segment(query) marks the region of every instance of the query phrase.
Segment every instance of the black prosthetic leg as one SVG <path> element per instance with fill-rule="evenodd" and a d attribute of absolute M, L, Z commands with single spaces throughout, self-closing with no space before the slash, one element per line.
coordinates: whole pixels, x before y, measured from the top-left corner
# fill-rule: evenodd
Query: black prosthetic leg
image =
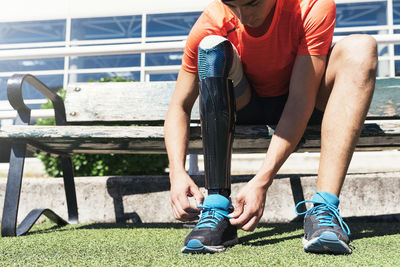
<path fill-rule="evenodd" d="M 228 78 L 229 72 L 231 68 L 233 60 L 233 48 L 231 43 L 227 40 L 222 39 L 215 41 L 212 36 L 207 38 L 211 38 L 200 44 L 199 49 L 199 56 L 198 60 L 199 64 L 200 92 L 200 112 L 205 168 L 205 186 L 208 190 L 209 194 L 220 194 L 229 197 L 230 193 L 230 175 L 231 153 L 235 121 L 235 99 L 232 82 Z"/>
<path fill-rule="evenodd" d="M 226 78 L 220 77 L 208 77 L 200 81 L 200 111 L 203 145 L 205 168 L 205 186 L 209 193 L 218 193 L 228 197 L 230 194 L 230 178 L 231 154 L 235 122 L 235 99 L 231 81 Z"/>
<path fill-rule="evenodd" d="M 231 225 L 229 219 L 229 214 L 232 210 L 230 199 L 230 171 L 231 155 L 235 118 L 235 100 L 232 82 L 227 78 L 232 64 L 232 46 L 230 42 L 222 37 L 211 36 L 205 38 L 199 46 L 200 105 L 200 112 L 205 168 L 205 186 L 208 191 L 208 195 L 201 206 L 202 212 L 199 221 L 193 230 L 185 239 L 184 246 L 181 251 L 185 253 L 209 253 L 222 252 L 228 247 L 238 243 L 237 231 L 236 227 Z"/>

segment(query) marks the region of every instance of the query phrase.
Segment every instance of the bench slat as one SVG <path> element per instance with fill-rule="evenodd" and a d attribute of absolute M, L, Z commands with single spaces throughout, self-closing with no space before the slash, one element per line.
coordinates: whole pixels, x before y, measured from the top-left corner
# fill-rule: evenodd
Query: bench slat
<path fill-rule="evenodd" d="M 67 121 L 72 123 L 81 122 L 100 122 L 104 121 L 108 122 L 141 121 L 164 121 L 173 91 L 175 87 L 175 82 L 153 82 L 149 83 L 143 82 L 110 82 L 108 83 L 82 83 L 70 84 L 67 89 L 67 93 L 65 102 Z M 192 119 L 194 120 L 199 118 L 197 105 L 193 109 Z"/>
<path fill-rule="evenodd" d="M 165 153 L 164 137 L 162 127 L 156 126 L 80 126 L 11 126 L 0 129 L 0 139 L 21 139 L 26 140 L 34 144 L 40 144 L 39 147 L 47 148 L 51 151 L 83 153 Z M 400 121 L 396 120 L 384 120 L 380 121 L 368 121 L 365 126 L 358 144 L 358 150 L 386 149 L 400 146 Z M 273 131 L 269 128 L 265 126 L 237 126 L 235 136 L 233 147 L 234 152 L 238 153 L 265 152 L 269 144 Z M 305 134 L 305 141 L 300 151 L 318 150 L 320 146 L 320 136 L 318 127 L 309 127 Z M 191 127 L 190 143 L 189 148 L 190 152 L 201 153 L 202 149 L 200 127 Z"/>
<path fill-rule="evenodd" d="M 164 120 L 166 115 L 170 100 L 175 86 L 175 82 L 121 82 L 119 83 L 111 82 L 109 83 L 82 83 L 70 84 L 67 89 L 67 94 L 65 102 L 68 123 L 73 123 L 84 122 L 88 123 L 99 122 L 147 122 L 156 121 L 160 122 Z M 368 115 L 370 117 L 400 117 L 400 79 L 396 78 L 378 79 L 376 83 L 376 88 L 373 100 Z M 191 120 L 199 120 L 198 105 L 197 101 L 192 111 Z"/>

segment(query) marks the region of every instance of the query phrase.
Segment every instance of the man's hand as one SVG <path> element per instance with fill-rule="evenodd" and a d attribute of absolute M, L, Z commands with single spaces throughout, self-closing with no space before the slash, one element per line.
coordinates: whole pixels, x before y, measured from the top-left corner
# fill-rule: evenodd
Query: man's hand
<path fill-rule="evenodd" d="M 256 228 L 264 210 L 266 195 L 266 189 L 263 183 L 261 183 L 255 178 L 253 178 L 240 190 L 236 198 L 236 203 L 234 212 L 229 215 L 233 218 L 230 221 L 232 225 L 235 225 L 243 230 L 248 231 L 252 231 Z"/>
<path fill-rule="evenodd" d="M 192 221 L 198 218 L 200 210 L 197 206 L 201 205 L 203 201 L 204 197 L 200 191 L 198 187 L 186 172 L 182 172 L 173 176 L 175 177 L 171 177 L 171 191 L 170 189 L 171 203 L 175 218 L 181 221 Z M 194 197 L 196 206 L 192 205 L 189 200 L 189 197 Z"/>

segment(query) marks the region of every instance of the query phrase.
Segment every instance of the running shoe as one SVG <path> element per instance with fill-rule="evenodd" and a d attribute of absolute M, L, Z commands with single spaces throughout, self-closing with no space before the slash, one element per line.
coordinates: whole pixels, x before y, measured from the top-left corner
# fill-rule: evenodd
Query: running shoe
<path fill-rule="evenodd" d="M 238 244 L 237 228 L 230 224 L 228 214 L 234 210 L 229 199 L 221 195 L 213 194 L 205 198 L 202 206 L 199 206 L 202 210 L 200 218 L 196 226 L 185 239 L 184 246 L 181 251 L 184 253 L 212 253 L 223 252 L 226 248 Z"/>
<path fill-rule="evenodd" d="M 344 254 L 350 254 L 352 250 L 349 245 L 350 239 L 349 241 L 350 230 L 347 224 L 343 220 L 338 210 L 339 200 L 337 196 L 328 192 L 319 192 L 314 188 L 316 192 L 311 201 L 305 201 L 299 202 L 296 206 L 296 214 L 301 215 L 305 215 L 304 220 L 304 235 L 303 242 L 304 250 L 308 252 L 317 253 Z M 298 207 L 305 203 L 312 203 L 313 207 L 304 212 L 298 213 Z"/>

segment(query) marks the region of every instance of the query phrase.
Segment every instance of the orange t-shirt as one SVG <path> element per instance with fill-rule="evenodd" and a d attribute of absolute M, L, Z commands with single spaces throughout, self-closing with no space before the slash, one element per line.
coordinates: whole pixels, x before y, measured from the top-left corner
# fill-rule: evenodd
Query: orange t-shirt
<path fill-rule="evenodd" d="M 189 72 L 197 72 L 197 63 L 198 45 L 203 38 L 208 35 L 220 35 L 231 41 L 238 51 L 242 62 L 244 71 L 249 82 L 260 97 L 270 97 L 282 95 L 288 93 L 291 74 L 296 55 L 326 55 L 330 48 L 332 40 L 336 16 L 336 8 L 334 0 L 277 0 L 271 25 L 266 33 L 259 37 L 252 37 L 246 31 L 244 26 L 228 7 L 219 0 L 215 0 L 206 8 L 197 21 L 189 34 L 182 61 L 182 68 Z"/>

